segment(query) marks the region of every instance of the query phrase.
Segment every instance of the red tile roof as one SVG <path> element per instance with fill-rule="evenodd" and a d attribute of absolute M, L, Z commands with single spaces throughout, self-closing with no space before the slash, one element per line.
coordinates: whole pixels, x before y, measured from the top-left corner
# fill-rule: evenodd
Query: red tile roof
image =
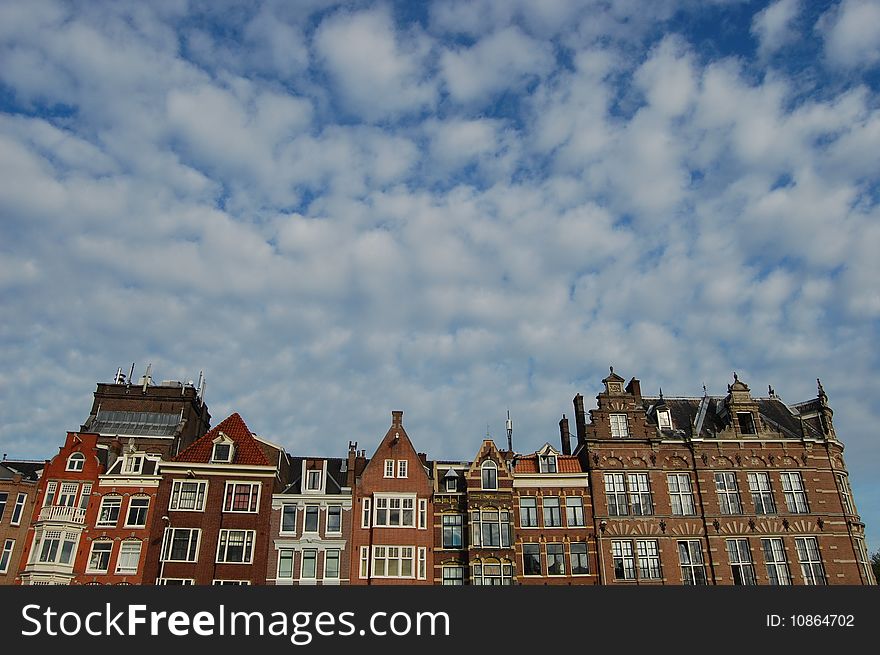
<path fill-rule="evenodd" d="M 557 455 L 557 473 L 581 473 L 583 472 L 578 458 L 574 456 L 569 456 Z M 539 473 L 538 458 L 537 454 L 529 456 L 517 458 L 514 473 Z"/>
<path fill-rule="evenodd" d="M 210 463 L 213 450 L 213 441 L 221 431 L 235 443 L 232 464 L 267 466 L 270 464 L 256 440 L 239 414 L 234 413 L 228 417 L 171 460 L 177 462 Z"/>

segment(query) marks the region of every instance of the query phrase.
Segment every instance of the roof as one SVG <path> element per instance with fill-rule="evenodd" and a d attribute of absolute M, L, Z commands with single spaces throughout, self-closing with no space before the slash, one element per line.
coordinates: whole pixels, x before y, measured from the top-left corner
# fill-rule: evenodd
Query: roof
<path fill-rule="evenodd" d="M 146 476 L 155 475 L 158 463 L 157 459 L 145 458 L 141 472 L 135 476 Z M 119 457 L 104 475 L 127 475 L 122 472 L 124 457 Z"/>
<path fill-rule="evenodd" d="M 170 461 L 177 462 L 210 463 L 213 451 L 214 441 L 222 431 L 235 445 L 232 464 L 241 465 L 268 466 L 272 465 L 267 459 L 258 442 L 238 413 L 234 413 L 197 440 Z"/>
<path fill-rule="evenodd" d="M 539 473 L 538 454 L 537 453 L 530 455 L 517 457 L 514 461 L 514 474 L 531 473 Z M 557 455 L 557 474 L 578 473 L 584 473 L 577 456 Z"/>
<path fill-rule="evenodd" d="M 325 488 L 325 494 L 340 494 L 345 485 L 348 462 L 346 458 L 305 457 L 294 457 L 288 455 L 291 483 L 281 492 L 287 494 L 302 494 L 302 461 L 327 462 L 327 478 Z"/>
<path fill-rule="evenodd" d="M 162 437 L 171 437 L 176 433 L 182 421 L 180 412 L 166 413 L 139 411 L 104 411 L 100 410 L 89 426 L 89 431 L 105 435 L 157 436 Z"/>
<path fill-rule="evenodd" d="M 17 474 L 21 475 L 23 480 L 35 481 L 39 480 L 42 471 L 45 466 L 45 461 L 17 460 L 3 460 L 0 464 L 0 479 L 10 479 Z"/>

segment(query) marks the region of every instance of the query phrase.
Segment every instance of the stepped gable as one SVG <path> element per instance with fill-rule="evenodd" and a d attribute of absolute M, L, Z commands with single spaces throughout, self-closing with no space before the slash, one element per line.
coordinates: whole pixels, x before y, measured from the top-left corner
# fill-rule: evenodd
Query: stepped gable
<path fill-rule="evenodd" d="M 265 466 L 273 465 L 267 459 L 254 436 L 238 413 L 234 413 L 216 426 L 171 460 L 175 462 L 207 463 L 211 462 L 214 442 L 222 433 L 232 440 L 235 446 L 231 464 Z"/>

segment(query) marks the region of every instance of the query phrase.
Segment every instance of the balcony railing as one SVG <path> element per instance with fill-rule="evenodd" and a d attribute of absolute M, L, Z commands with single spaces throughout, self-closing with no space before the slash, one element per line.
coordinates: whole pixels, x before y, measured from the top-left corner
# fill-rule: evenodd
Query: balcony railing
<path fill-rule="evenodd" d="M 63 506 L 49 506 L 44 508 L 40 511 L 39 520 L 44 521 L 62 521 L 80 524 L 84 524 L 85 514 L 85 510 L 77 507 Z"/>

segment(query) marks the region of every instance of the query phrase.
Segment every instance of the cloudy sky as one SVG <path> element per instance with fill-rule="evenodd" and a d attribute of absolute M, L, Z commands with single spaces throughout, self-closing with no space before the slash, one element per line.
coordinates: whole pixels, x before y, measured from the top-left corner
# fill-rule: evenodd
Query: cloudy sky
<path fill-rule="evenodd" d="M 813 397 L 820 377 L 830 398 L 872 550 L 880 547 L 877 344 L 880 303 L 880 4 L 875 0 L 743 2 L 592 0 L 409 3 L 53 2 L 0 2 L 0 449 L 11 457 L 45 458 L 86 418 L 95 384 L 136 363 L 138 377 L 150 362 L 155 380 L 207 378 L 207 400 L 215 422 L 238 410 L 252 429 L 297 454 L 342 455 L 352 440 L 371 453 L 398 408 L 418 449 L 436 458 L 471 458 L 488 431 L 501 445 L 508 408 L 515 422 L 514 447 L 525 452 L 558 440 L 557 422 L 580 391 L 590 407 L 610 364 L 624 377 L 639 377 L 644 393 L 724 395 L 735 370 L 761 396 L 772 388 L 790 404 Z"/>

